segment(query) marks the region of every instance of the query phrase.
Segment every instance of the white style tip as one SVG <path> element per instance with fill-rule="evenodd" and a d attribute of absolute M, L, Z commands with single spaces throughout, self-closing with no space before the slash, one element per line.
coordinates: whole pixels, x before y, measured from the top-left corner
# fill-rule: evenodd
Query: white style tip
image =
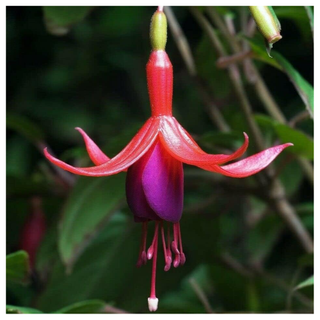
<path fill-rule="evenodd" d="M 152 312 L 156 311 L 158 307 L 158 298 L 148 298 L 148 303 L 149 311 Z"/>

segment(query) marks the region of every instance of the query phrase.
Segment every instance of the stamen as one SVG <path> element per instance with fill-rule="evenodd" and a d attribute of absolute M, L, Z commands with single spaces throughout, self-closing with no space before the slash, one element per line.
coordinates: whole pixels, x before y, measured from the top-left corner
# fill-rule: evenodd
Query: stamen
<path fill-rule="evenodd" d="M 172 262 L 172 258 L 170 248 L 167 249 L 165 239 L 165 237 L 163 223 L 161 220 L 161 229 L 162 241 L 164 253 L 165 265 L 164 270 L 167 271 L 170 269 Z"/>
<path fill-rule="evenodd" d="M 172 259 L 172 255 L 170 245 L 171 242 L 170 231 L 169 225 L 167 223 L 167 244 L 168 242 L 167 248 L 167 252 Z"/>
<path fill-rule="evenodd" d="M 158 223 L 160 222 L 156 221 L 155 224 L 156 222 L 156 227 L 153 239 L 151 244 L 149 248 L 148 247 L 147 255 L 147 259 L 150 260 L 153 258 L 153 255 L 155 251 L 155 241 L 158 240 Z"/>
<path fill-rule="evenodd" d="M 148 222 L 143 222 L 142 225 L 142 233 L 140 247 L 139 255 L 138 260 L 136 266 L 139 267 L 146 264 L 147 260 L 146 248 L 147 234 L 147 226 Z"/>
<path fill-rule="evenodd" d="M 180 223 L 176 224 L 179 226 L 177 226 L 179 237 L 179 241 L 180 257 L 180 265 L 184 265 L 186 261 L 186 259 L 185 255 L 183 251 L 182 240 L 180 227 Z"/>
<path fill-rule="evenodd" d="M 175 257 L 173 263 L 173 265 L 176 269 L 180 264 L 180 259 L 181 261 L 180 254 L 180 253 L 178 249 L 179 239 L 179 231 L 177 227 L 178 224 L 176 223 L 174 224 L 173 225 L 173 231 L 174 239 L 171 246 L 172 248 L 173 253 L 174 251 Z"/>
<path fill-rule="evenodd" d="M 153 257 L 152 255 L 153 261 L 152 267 L 151 284 L 151 288 L 150 297 L 148 298 L 148 302 L 149 310 L 152 311 L 156 311 L 158 306 L 158 300 L 156 296 L 156 273 L 157 257 L 158 241 L 158 237 L 159 221 L 155 221 L 155 231 L 153 241 L 148 251 L 148 253 L 150 249 L 152 246 Z"/>

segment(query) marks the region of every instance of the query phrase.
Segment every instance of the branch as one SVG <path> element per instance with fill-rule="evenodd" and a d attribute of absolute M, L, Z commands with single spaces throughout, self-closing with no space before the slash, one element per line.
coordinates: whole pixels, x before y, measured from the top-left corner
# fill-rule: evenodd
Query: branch
<path fill-rule="evenodd" d="M 230 130 L 228 125 L 224 119 L 219 109 L 214 102 L 207 90 L 205 85 L 203 81 L 197 74 L 196 68 L 193 56 L 188 42 L 172 10 L 168 5 L 164 9 L 167 16 L 169 27 L 171 31 L 178 48 L 185 63 L 188 71 L 190 75 L 195 83 L 199 93 L 203 101 L 207 111 L 212 121 L 217 127 L 220 131 L 226 132 Z"/>
<path fill-rule="evenodd" d="M 267 196 L 271 199 L 273 207 L 285 222 L 295 235 L 307 253 L 313 252 L 313 242 L 308 232 L 296 214 L 293 207 L 291 206 L 286 198 L 284 188 L 278 179 L 274 179 L 274 171 L 270 165 L 259 176 L 264 177 L 265 181 L 260 181 L 261 188 L 267 192 Z M 239 70 L 237 66 L 233 64 L 228 67 L 229 74 L 240 102 L 240 105 L 244 114 L 250 130 L 253 136 L 255 146 L 259 150 L 264 150 L 264 139 L 259 127 L 252 117 L 253 112 L 250 102 L 244 89 Z M 205 31 L 211 40 L 211 42 L 219 55 L 225 55 L 225 50 L 213 27 L 209 23 L 203 15 L 197 10 L 197 18 L 201 23 Z M 242 49 L 237 42 L 228 31 L 220 17 L 214 10 L 213 8 L 209 8 L 208 11 L 210 16 L 219 27 L 232 48 L 236 51 Z"/>
<path fill-rule="evenodd" d="M 202 303 L 207 313 L 214 313 L 214 312 L 204 292 L 201 288 L 197 282 L 194 278 L 190 278 L 189 281 L 189 282 L 199 299 Z"/>

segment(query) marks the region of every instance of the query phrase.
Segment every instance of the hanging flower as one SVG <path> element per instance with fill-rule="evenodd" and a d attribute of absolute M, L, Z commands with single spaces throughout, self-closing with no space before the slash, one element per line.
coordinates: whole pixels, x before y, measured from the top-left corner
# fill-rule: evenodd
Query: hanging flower
<path fill-rule="evenodd" d="M 205 153 L 172 115 L 173 68 L 165 49 L 167 28 L 165 15 L 160 6 L 152 18 L 150 35 L 153 50 L 146 67 L 148 87 L 151 106 L 151 116 L 140 130 L 123 150 L 112 159 L 107 157 L 82 129 L 76 128 L 81 134 L 84 140 L 88 154 L 95 166 L 83 168 L 72 166 L 50 155 L 45 148 L 44 153 L 48 160 L 63 169 L 75 174 L 94 177 L 107 176 L 127 170 L 126 187 L 127 201 L 136 222 L 142 222 L 142 237 L 137 267 L 146 264 L 147 260 L 153 260 L 151 284 L 151 292 L 148 301 L 150 311 L 157 311 L 158 301 L 156 294 L 156 272 L 158 239 L 160 234 L 164 252 L 165 265 L 164 270 L 168 271 L 172 265 L 176 267 L 183 265 L 186 261 L 182 245 L 180 227 L 179 222 L 182 214 L 184 192 L 183 163 L 196 166 L 205 170 L 222 174 L 229 177 L 242 178 L 253 175 L 268 166 L 284 149 L 293 144 L 289 143 L 270 148 L 242 160 L 225 165 L 224 164 L 242 156 L 248 147 L 249 138 L 244 132 L 244 143 L 239 149 L 230 155 L 224 154 L 213 155 Z M 147 251 L 147 225 L 149 221 L 155 221 L 155 228 L 154 235 L 151 245 Z M 172 233 L 169 226 L 165 233 L 164 221 L 172 223 Z"/>

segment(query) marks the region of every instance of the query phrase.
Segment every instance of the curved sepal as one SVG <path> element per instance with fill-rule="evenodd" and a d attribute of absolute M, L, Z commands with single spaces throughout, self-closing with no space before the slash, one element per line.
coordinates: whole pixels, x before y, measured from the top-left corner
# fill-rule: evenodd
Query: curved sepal
<path fill-rule="evenodd" d="M 161 121 L 160 128 L 161 133 L 160 138 L 166 149 L 174 158 L 186 164 L 198 166 L 204 169 L 210 168 L 214 165 L 219 165 L 233 160 L 243 155 L 247 148 L 249 143 L 249 139 L 246 133 L 244 133 L 245 140 L 242 146 L 235 152 L 229 155 L 219 154 L 215 155 L 204 152 L 193 139 L 189 134 L 178 122 L 174 117 L 166 117 Z"/>
<path fill-rule="evenodd" d="M 103 164 L 110 160 L 110 158 L 106 156 L 94 142 L 81 128 L 77 127 L 75 129 L 80 132 L 84 140 L 88 154 L 93 163 L 98 166 L 99 165 Z"/>
<path fill-rule="evenodd" d="M 244 159 L 221 167 L 217 166 L 214 166 L 209 170 L 215 172 L 222 174 L 226 176 L 237 178 L 242 178 L 250 176 L 260 171 L 268 166 L 284 149 L 288 147 L 294 145 L 291 143 L 288 143 L 281 145 L 270 148 Z"/>
<path fill-rule="evenodd" d="M 78 167 L 74 167 L 50 155 L 46 147 L 44 150 L 44 154 L 49 161 L 61 168 L 72 173 L 87 176 L 93 176 L 97 177 L 102 176 L 107 176 L 118 173 L 125 170 L 143 156 L 148 150 L 155 140 L 158 134 L 158 119 L 150 118 L 143 126 L 139 131 L 129 143 L 119 154 L 102 165 L 91 167 L 82 168 Z"/>

